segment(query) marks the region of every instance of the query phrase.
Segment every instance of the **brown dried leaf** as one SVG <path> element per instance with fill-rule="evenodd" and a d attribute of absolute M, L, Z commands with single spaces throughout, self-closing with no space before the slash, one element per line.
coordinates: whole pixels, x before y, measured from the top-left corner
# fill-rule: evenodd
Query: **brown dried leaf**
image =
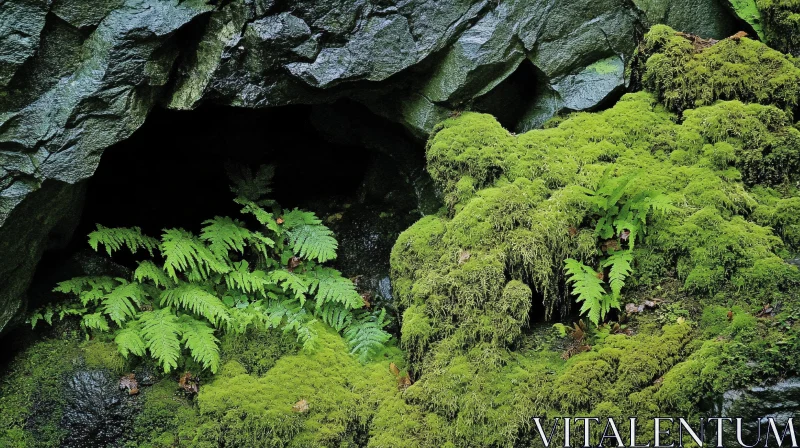
<path fill-rule="evenodd" d="M 131 373 L 124 376 L 120 379 L 119 388 L 122 390 L 127 390 L 130 395 L 135 395 L 139 393 L 138 384 L 134 374 Z"/>
<path fill-rule="evenodd" d="M 292 411 L 298 413 L 303 413 L 308 412 L 309 408 L 309 404 L 306 399 L 302 399 L 296 403 L 292 406 Z"/>
<path fill-rule="evenodd" d="M 727 314 L 727 318 L 729 322 L 732 321 L 734 315 L 732 311 L 733 310 L 729 310 Z"/>
<path fill-rule="evenodd" d="M 181 389 L 190 394 L 197 394 L 199 391 L 199 387 L 200 379 L 192 375 L 192 373 L 187 371 L 179 378 L 179 385 Z"/>
<path fill-rule="evenodd" d="M 389 366 L 389 368 L 390 372 L 394 374 L 397 378 L 398 377 L 400 376 L 400 372 L 398 368 L 394 362 L 391 362 Z"/>
<path fill-rule="evenodd" d="M 633 314 L 639 312 L 638 307 L 636 304 L 632 303 L 628 303 L 625 307 L 625 312 L 629 314 Z"/>
<path fill-rule="evenodd" d="M 276 220 L 276 222 L 278 225 L 282 225 L 284 223 L 284 219 L 282 217 L 278 217 Z"/>
<path fill-rule="evenodd" d="M 406 375 L 403 376 L 398 378 L 398 388 L 400 391 L 404 391 L 413 384 L 410 378 Z"/>
<path fill-rule="evenodd" d="M 301 258 L 296 256 L 292 256 L 288 261 L 288 264 L 287 264 L 289 272 L 293 272 L 293 270 L 299 266 L 302 262 Z"/>
<path fill-rule="evenodd" d="M 468 251 L 464 250 L 462 250 L 459 255 L 458 264 L 460 265 L 466 262 L 470 259 L 471 255 Z"/>

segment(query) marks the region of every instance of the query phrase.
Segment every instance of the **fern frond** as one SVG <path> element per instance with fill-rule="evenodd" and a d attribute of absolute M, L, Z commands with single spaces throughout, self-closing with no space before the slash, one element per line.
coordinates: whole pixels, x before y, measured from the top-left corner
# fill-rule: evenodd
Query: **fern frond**
<path fill-rule="evenodd" d="M 214 253 L 192 234 L 182 229 L 169 229 L 164 232 L 160 249 L 165 259 L 164 268 L 173 280 L 178 280 L 177 272 L 192 271 L 204 279 L 212 272 L 223 274 L 229 271 L 229 267 L 216 257 Z"/>
<path fill-rule="evenodd" d="M 309 286 L 304 278 L 292 272 L 281 269 L 268 272 L 268 277 L 271 282 L 279 286 L 284 292 L 300 302 L 300 306 L 304 305 Z"/>
<path fill-rule="evenodd" d="M 164 308 L 160 310 L 143 312 L 139 320 L 141 327 L 141 334 L 152 357 L 156 359 L 163 368 L 165 373 L 169 373 L 173 369 L 177 368 L 177 362 L 181 353 L 180 338 L 181 332 L 181 326 L 177 318 L 172 312 L 171 308 Z"/>
<path fill-rule="evenodd" d="M 183 315 L 179 321 L 182 328 L 182 342 L 186 348 L 190 351 L 192 358 L 206 369 L 210 369 L 212 373 L 217 373 L 220 363 L 220 358 L 219 341 L 214 334 L 215 330 L 205 323 L 195 319 L 187 315 Z"/>
<path fill-rule="evenodd" d="M 605 260 L 602 265 L 604 268 L 610 266 L 609 279 L 609 283 L 614 297 L 618 298 L 625 283 L 626 278 L 631 274 L 632 270 L 631 263 L 633 259 L 633 255 L 632 251 L 614 252 L 610 257 Z"/>
<path fill-rule="evenodd" d="M 255 202 L 259 201 L 271 203 L 271 201 L 265 201 L 265 198 L 273 191 L 270 187 L 275 173 L 275 167 L 272 165 L 261 165 L 255 173 L 247 166 L 240 165 L 226 164 L 226 172 L 233 185 L 231 185 L 231 191 L 238 196 Z"/>
<path fill-rule="evenodd" d="M 183 283 L 174 288 L 163 291 L 161 295 L 161 306 L 171 306 L 180 309 L 188 310 L 210 321 L 215 327 L 219 327 L 230 319 L 227 306 L 215 295 L 201 286 L 196 284 Z"/>
<path fill-rule="evenodd" d="M 109 316 L 113 322 L 120 326 L 127 318 L 132 317 L 136 314 L 138 308 L 145 299 L 147 295 L 139 283 L 129 283 L 123 279 L 117 279 L 121 284 L 102 298 L 102 307 L 103 313 Z"/>
<path fill-rule="evenodd" d="M 168 276 L 163 269 L 159 267 L 150 260 L 140 262 L 137 268 L 134 272 L 134 280 L 142 284 L 145 280 L 150 280 L 158 287 L 169 287 L 175 284 L 173 282 Z"/>
<path fill-rule="evenodd" d="M 389 324 L 385 310 L 381 310 L 380 314 L 376 316 L 368 313 L 358 319 L 353 321 L 349 327 L 345 330 L 344 336 L 350 347 L 352 354 L 357 354 L 362 362 L 366 362 L 389 341 L 391 335 L 383 329 Z"/>
<path fill-rule="evenodd" d="M 262 296 L 266 296 L 265 288 L 276 283 L 271 280 L 265 272 L 260 270 L 250 271 L 249 263 L 245 260 L 233 263 L 233 269 L 225 275 L 225 282 L 229 289 L 235 289 L 247 294 L 251 294 L 258 291 Z"/>
<path fill-rule="evenodd" d="M 305 274 L 305 276 L 308 280 L 309 287 L 308 292 L 316 297 L 316 305 L 319 310 L 324 304 L 333 302 L 340 304 L 347 309 L 358 309 L 363 307 L 364 303 L 353 282 L 342 276 L 337 270 L 330 268 L 317 266 L 314 270 Z"/>
<path fill-rule="evenodd" d="M 599 324 L 602 298 L 605 293 L 602 280 L 598 277 L 598 273 L 593 269 L 576 260 L 570 258 L 565 260 L 565 267 L 567 274 L 567 283 L 572 283 L 573 287 L 572 293 L 577 296 L 576 300 L 583 303 L 581 310 L 582 313 L 588 313 L 589 318 L 595 325 Z"/>
<path fill-rule="evenodd" d="M 144 356 L 147 348 L 146 342 L 145 342 L 140 333 L 140 329 L 138 325 L 128 325 L 119 331 L 118 331 L 114 339 L 120 353 L 123 357 L 127 358 L 131 354 L 139 357 Z"/>
<path fill-rule="evenodd" d="M 249 214 L 255 217 L 259 223 L 263 225 L 273 232 L 278 235 L 282 235 L 282 229 L 280 225 L 278 225 L 276 218 L 272 213 L 266 211 L 256 203 L 245 198 L 239 197 L 234 201 L 244 207 L 240 211 L 245 214 Z"/>
<path fill-rule="evenodd" d="M 117 286 L 118 281 L 111 277 L 103 276 L 83 276 L 60 282 L 52 291 L 68 294 L 72 294 L 78 296 L 84 306 L 90 303 L 95 303 Z"/>
<path fill-rule="evenodd" d="M 124 246 L 128 248 L 131 253 L 136 253 L 140 248 L 147 250 L 151 257 L 153 254 L 153 250 L 158 248 L 158 241 L 155 239 L 142 234 L 141 229 L 137 227 L 129 228 L 107 228 L 97 223 L 97 229 L 89 234 L 89 243 L 93 250 L 97 251 L 100 244 L 104 245 L 109 256 L 120 249 Z"/>
<path fill-rule="evenodd" d="M 103 332 L 108 332 L 110 328 L 106 319 L 99 311 L 95 313 L 89 314 L 84 315 L 81 321 L 81 326 L 85 328 L 85 329 L 96 330 Z"/>
<path fill-rule="evenodd" d="M 333 236 L 333 232 L 328 228 L 311 212 L 306 212 L 295 209 L 284 216 L 284 225 L 288 232 L 290 246 L 295 254 L 302 258 L 312 259 L 322 263 L 336 258 L 336 251 L 339 245 Z"/>
<path fill-rule="evenodd" d="M 200 239 L 208 243 L 208 247 L 212 253 L 220 259 L 228 259 L 228 255 L 229 251 L 236 251 L 243 255 L 246 243 L 252 237 L 252 233 L 244 225 L 241 221 L 226 217 L 220 217 L 218 216 L 213 219 L 209 220 L 203 222 L 204 226 L 201 232 Z"/>
<path fill-rule="evenodd" d="M 327 303 L 318 310 L 318 315 L 321 320 L 333 328 L 338 332 L 340 332 L 350 324 L 353 318 L 353 313 L 349 310 L 336 303 Z"/>

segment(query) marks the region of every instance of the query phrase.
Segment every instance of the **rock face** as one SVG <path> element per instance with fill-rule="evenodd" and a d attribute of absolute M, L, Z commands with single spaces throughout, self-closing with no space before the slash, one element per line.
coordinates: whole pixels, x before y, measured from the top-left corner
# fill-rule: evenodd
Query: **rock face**
<path fill-rule="evenodd" d="M 624 67 L 649 20 L 664 20 L 678 28 L 684 20 L 693 33 L 721 29 L 729 20 L 712 0 L 679 2 L 681 7 L 642 6 L 643 0 L 305 0 L 282 2 L 271 0 L 237 0 L 226 2 L 194 0 L 23 0 L 5 3 L 0 15 L 0 332 L 22 303 L 21 298 L 52 229 L 65 217 L 77 214 L 76 185 L 93 174 L 105 148 L 132 135 L 155 105 L 184 110 L 208 103 L 254 108 L 303 103 L 323 103 L 346 97 L 361 102 L 380 115 L 401 124 L 420 138 L 426 135 L 436 123 L 454 111 L 467 109 L 492 96 L 501 83 L 528 63 L 534 95 L 515 99 L 514 108 L 522 111 L 507 124 L 521 131 L 536 127 L 558 111 L 591 109 L 612 100 L 626 88 Z M 49 184 L 52 194 L 35 194 Z"/>

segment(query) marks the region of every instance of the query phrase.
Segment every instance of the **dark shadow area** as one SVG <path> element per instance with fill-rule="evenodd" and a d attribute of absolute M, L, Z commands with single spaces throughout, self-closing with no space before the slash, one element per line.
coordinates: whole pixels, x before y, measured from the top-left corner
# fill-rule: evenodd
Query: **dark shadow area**
<path fill-rule="evenodd" d="M 537 96 L 537 70 L 530 60 L 525 59 L 514 72 L 490 91 L 474 101 L 472 109 L 478 111 L 494 115 L 503 127 L 509 130 L 515 130 L 530 105 L 534 103 Z"/>

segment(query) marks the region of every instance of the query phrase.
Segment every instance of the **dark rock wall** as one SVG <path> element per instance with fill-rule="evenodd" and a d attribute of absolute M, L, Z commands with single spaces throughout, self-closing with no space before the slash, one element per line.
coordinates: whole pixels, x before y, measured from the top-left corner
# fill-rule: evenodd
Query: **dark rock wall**
<path fill-rule="evenodd" d="M 71 199 L 50 207 L 51 196 L 33 194 L 51 182 L 65 190 L 94 174 L 104 149 L 132 135 L 155 105 L 189 110 L 204 102 L 252 108 L 328 102 L 345 97 L 361 102 L 374 112 L 399 123 L 421 139 L 451 111 L 473 108 L 476 101 L 486 97 L 525 62 L 533 65 L 533 96 L 517 98 L 513 107 L 522 110 L 509 125 L 521 131 L 535 127 L 559 111 L 597 108 L 626 89 L 625 67 L 639 36 L 651 22 L 662 21 L 694 33 L 725 34 L 732 19 L 713 0 L 668 2 L 637 0 L 238 0 L 209 2 L 198 0 L 19 0 L 3 2 L 0 8 L 0 332 L 20 305 L 21 298 L 53 225 L 77 209 L 65 210 Z"/>

